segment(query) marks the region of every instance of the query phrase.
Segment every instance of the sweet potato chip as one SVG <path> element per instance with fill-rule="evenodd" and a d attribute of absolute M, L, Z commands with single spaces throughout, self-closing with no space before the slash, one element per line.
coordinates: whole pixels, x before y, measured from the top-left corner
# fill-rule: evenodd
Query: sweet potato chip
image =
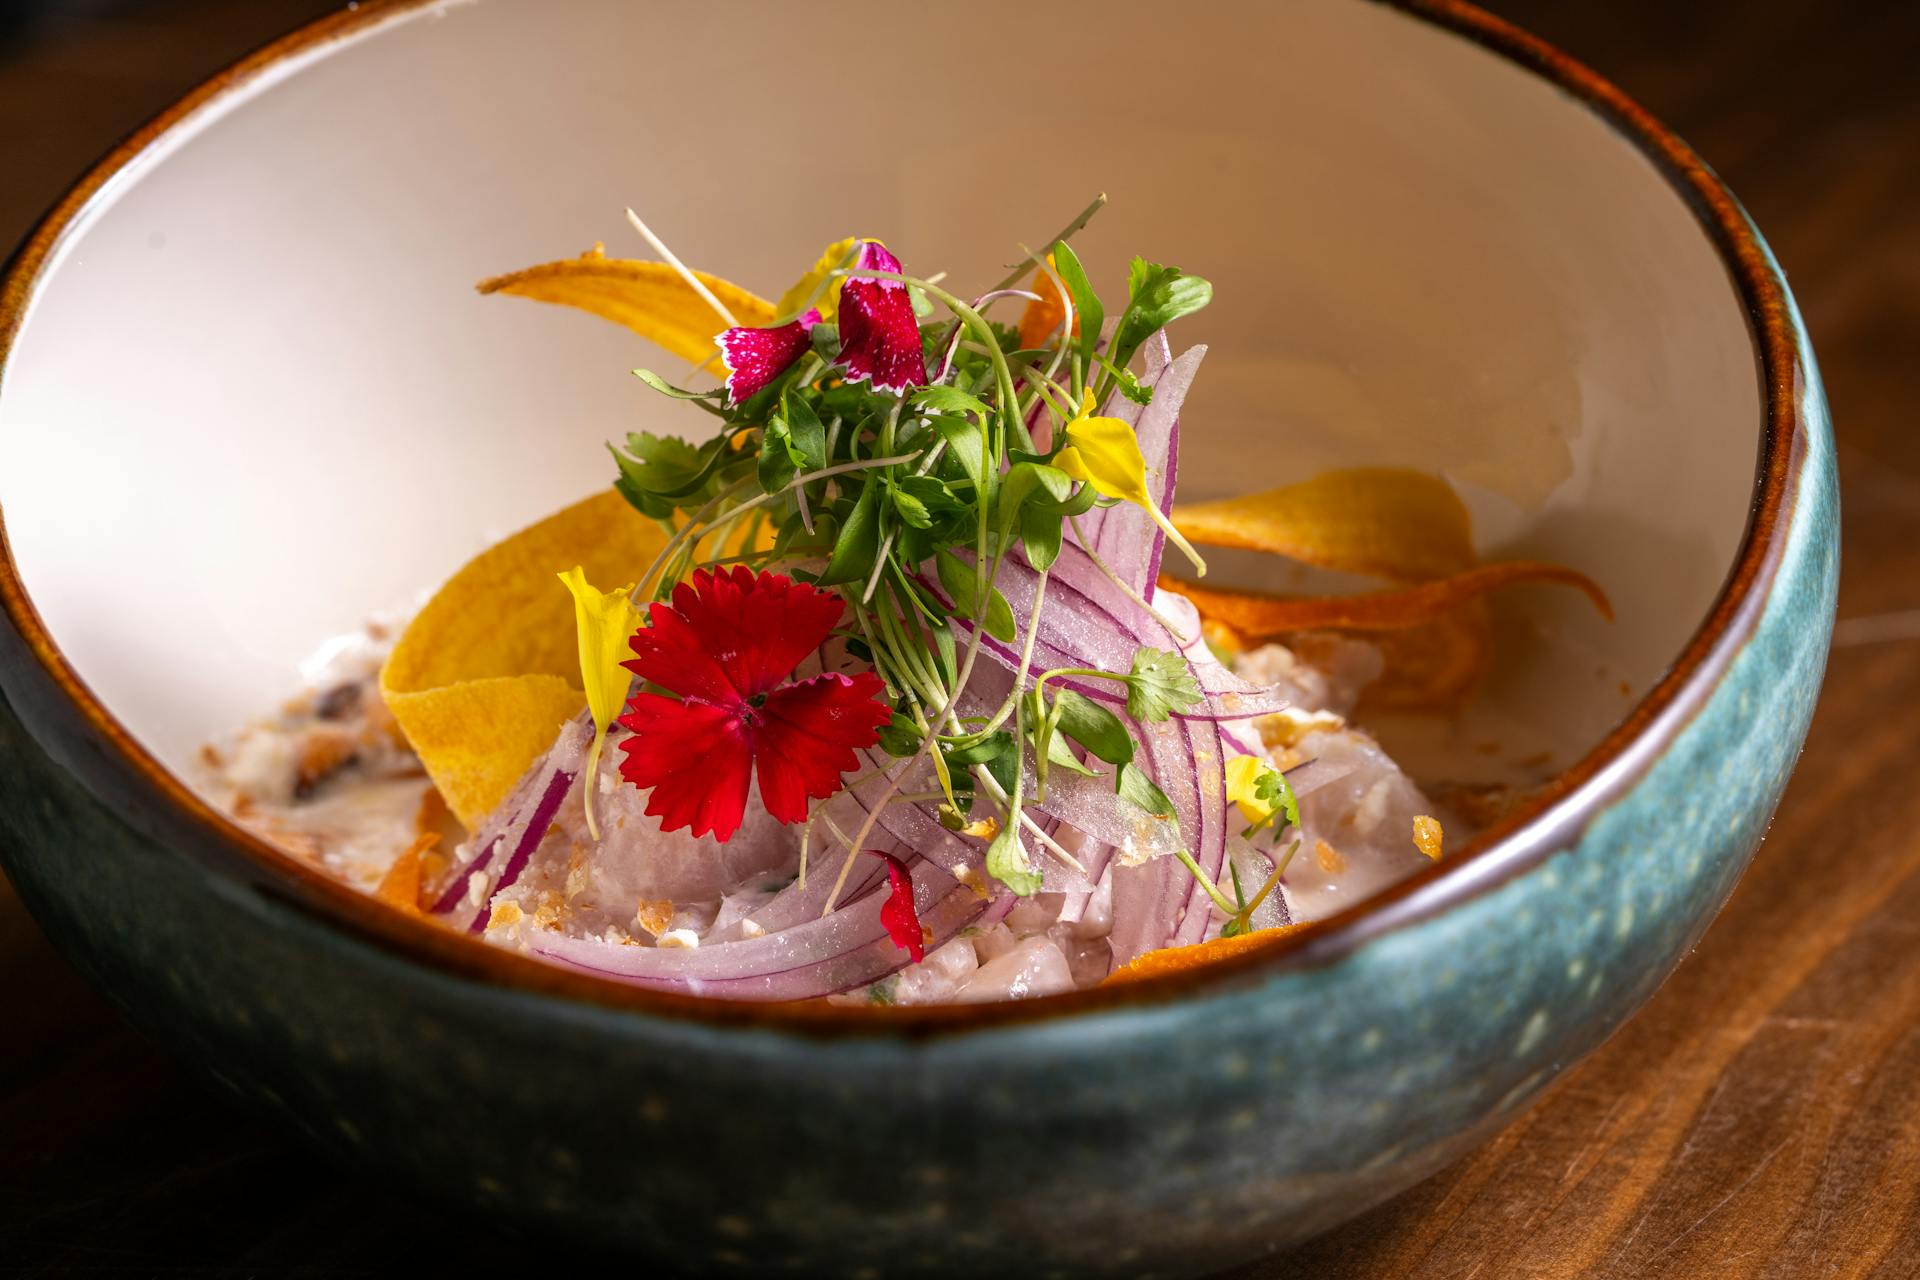
<path fill-rule="evenodd" d="M 597 581 L 631 581 L 650 563 L 666 541 L 660 527 L 609 491 L 575 504 L 483 552 L 457 572 L 432 598 L 402 634 L 382 672 L 382 692 L 396 720 L 455 816 L 470 829 L 498 804 L 532 761 L 551 746 L 559 726 L 584 707 L 573 599 L 555 576 L 578 565 Z"/>
<path fill-rule="evenodd" d="M 1474 559 L 1468 512 L 1445 480 L 1427 473 L 1397 468 L 1358 468 L 1325 472 L 1307 481 L 1237 498 L 1174 507 L 1173 523 L 1194 543 L 1275 553 L 1315 567 L 1411 582 L 1447 577 L 1472 567 Z"/>
<path fill-rule="evenodd" d="M 702 363 L 716 356 L 715 337 L 729 326 L 671 265 L 659 262 L 607 258 L 601 245 L 577 258 L 544 264 L 485 280 L 475 286 L 481 294 L 504 293 L 578 308 L 621 325 L 691 363 Z M 695 276 L 728 308 L 741 326 L 766 327 L 776 318 L 773 304 L 726 280 L 696 270 Z"/>
<path fill-rule="evenodd" d="M 1219 590 L 1166 578 L 1160 584 L 1191 599 L 1204 621 L 1242 647 L 1315 631 L 1361 631 L 1383 650 L 1387 672 L 1366 691 L 1365 703 L 1378 708 L 1410 709 L 1455 706 L 1474 690 L 1492 657 L 1492 631 L 1483 598 L 1491 590 L 1527 583 L 1558 584 L 1581 590 L 1605 618 L 1613 618 L 1610 602 L 1598 584 L 1576 570 L 1558 565 L 1521 561 L 1474 567 L 1469 513 L 1444 479 L 1396 467 L 1330 471 L 1305 482 L 1235 499 L 1173 509 L 1174 523 L 1195 543 L 1269 551 L 1319 568 L 1370 575 L 1414 586 L 1334 597 L 1297 597 Z"/>
<path fill-rule="evenodd" d="M 1611 605 L 1602 589 L 1587 576 L 1565 566 L 1527 561 L 1493 563 L 1413 587 L 1333 597 L 1297 597 L 1219 590 L 1164 577 L 1161 584 L 1188 597 L 1204 617 L 1223 623 L 1241 636 L 1258 644 L 1289 632 L 1327 629 L 1400 630 L 1439 620 L 1469 600 L 1500 588 L 1529 583 L 1550 583 L 1582 590 L 1603 618 L 1613 618 Z"/>
<path fill-rule="evenodd" d="M 1255 950 L 1300 928 L 1303 924 L 1291 924 L 1244 934 L 1217 938 L 1201 943 L 1149 951 L 1118 968 L 1103 981 L 1107 984 L 1119 984 L 1164 974 L 1190 971 L 1227 956 Z"/>

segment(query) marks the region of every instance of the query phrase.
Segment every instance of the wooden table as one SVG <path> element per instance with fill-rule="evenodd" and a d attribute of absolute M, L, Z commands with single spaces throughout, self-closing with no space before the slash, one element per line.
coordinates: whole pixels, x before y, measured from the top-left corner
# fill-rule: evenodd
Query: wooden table
<path fill-rule="evenodd" d="M 1247 1279 L 1494 1280 L 1498 1277 L 1920 1277 L 1920 785 L 1920 571 L 1920 430 L 1920 5 L 1908 0 L 1507 0 L 1495 7 L 1601 69 L 1689 138 L 1742 196 L 1789 269 L 1823 362 L 1839 427 L 1846 566 L 1834 660 L 1806 754 L 1760 857 L 1699 949 L 1634 1021 L 1481 1153 L 1305 1249 L 1245 1272 Z M 323 1275 L 414 1268 L 431 1225 L 412 1204 L 349 1182 L 233 1112 L 130 1030 L 52 954 L 3 883 L 0 890 L 0 1271 Z M 150 0 L 126 16 L 56 24 L 0 43 L 1 240 L 12 240 L 89 158 L 206 71 L 325 7 L 308 0 Z M 512 1244 L 482 1242 L 466 1264 L 523 1261 Z"/>

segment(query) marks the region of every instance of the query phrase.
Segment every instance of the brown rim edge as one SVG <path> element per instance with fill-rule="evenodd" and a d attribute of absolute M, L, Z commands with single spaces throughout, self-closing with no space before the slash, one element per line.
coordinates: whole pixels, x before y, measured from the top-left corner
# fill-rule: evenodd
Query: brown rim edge
<path fill-rule="evenodd" d="M 1583 103 L 1641 151 L 1687 203 L 1726 266 L 1753 332 L 1765 406 L 1753 508 L 1734 565 L 1707 618 L 1666 674 L 1604 739 L 1523 807 L 1446 859 L 1354 907 L 1255 949 L 1188 971 L 1025 1002 L 872 1010 L 813 1003 L 751 1004 L 649 991 L 552 966 L 396 913 L 236 826 L 186 788 L 110 714 L 60 652 L 21 583 L 0 511 L 0 603 L 37 660 L 93 731 L 162 796 L 204 827 L 208 837 L 278 875 L 281 899 L 383 947 L 450 975 L 610 1007 L 713 1024 L 775 1028 L 819 1035 L 924 1035 L 1034 1022 L 1096 1011 L 1167 1004 L 1205 989 L 1228 990 L 1268 974 L 1329 964 L 1381 934 L 1416 923 L 1516 876 L 1574 841 L 1601 800 L 1628 787 L 1698 710 L 1755 625 L 1784 545 L 1784 511 L 1805 441 L 1799 404 L 1802 382 L 1795 325 L 1767 252 L 1731 194 L 1682 141 L 1614 86 L 1545 42 L 1462 0 L 1375 0 L 1473 42 L 1544 79 Z M 0 284 L 0 378 L 40 277 L 65 237 L 104 188 L 163 136 L 289 56 L 312 51 L 431 5 L 435 0 L 368 0 L 270 43 L 205 82 L 122 142 L 70 189 L 14 255 Z"/>

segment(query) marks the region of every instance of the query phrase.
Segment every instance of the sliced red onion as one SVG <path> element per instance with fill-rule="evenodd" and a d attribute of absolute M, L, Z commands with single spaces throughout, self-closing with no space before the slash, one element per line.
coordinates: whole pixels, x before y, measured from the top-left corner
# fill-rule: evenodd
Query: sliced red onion
<path fill-rule="evenodd" d="M 840 907 L 830 915 L 760 937 L 691 948 L 661 948 L 550 934 L 538 938 L 532 954 L 557 963 L 633 984 L 694 994 L 753 1000 L 801 1000 L 832 994 L 868 984 L 904 967 L 911 957 L 892 942 L 878 916 L 886 896 L 871 892 L 863 900 Z M 969 925 L 998 921 L 1013 904 L 1009 893 L 986 901 L 923 858 L 914 860 L 913 879 L 918 914 L 937 948 Z"/>
<path fill-rule="evenodd" d="M 1194 631 L 1185 645 L 1158 619 L 1131 599 L 1089 559 L 1084 549 L 1065 541 L 1050 575 L 1030 669 L 1085 668 L 1127 673 L 1137 650 L 1145 646 L 1185 653 L 1204 699 L 1176 716 L 1185 720 L 1243 720 L 1277 712 L 1289 704 L 1277 689 L 1250 685 L 1212 657 Z M 1038 577 L 1016 552 L 1002 559 L 994 584 L 1007 600 L 1024 644 Z M 1115 682 L 1062 679 L 1056 683 L 1108 703 L 1124 703 L 1125 693 Z M 1020 654 L 1014 646 L 983 635 L 983 648 L 1006 667 L 1017 668 Z M 972 624 L 958 616 L 954 621 L 964 632 Z"/>
<path fill-rule="evenodd" d="M 1147 468 L 1149 492 L 1155 495 L 1163 513 L 1171 512 L 1178 472 L 1178 421 L 1180 409 L 1207 348 L 1199 345 L 1184 352 L 1177 360 L 1170 359 L 1163 330 L 1147 356 L 1148 371 L 1140 378 L 1141 385 L 1153 388 L 1152 401 L 1144 407 L 1115 392 L 1101 412 L 1132 424 Z M 1136 505 L 1123 503 L 1109 507 L 1097 507 L 1077 519 L 1078 530 L 1087 547 L 1123 581 L 1142 594 L 1148 594 L 1159 575 L 1166 536 L 1158 524 Z"/>
<path fill-rule="evenodd" d="M 514 848 L 513 852 L 489 894 L 489 905 L 483 907 L 469 928 L 470 932 L 483 933 L 491 917 L 490 897 L 512 886 L 528 864 L 535 850 L 550 828 L 564 799 L 569 796 L 576 774 L 554 770 Z"/>
<path fill-rule="evenodd" d="M 493 895 L 519 877 L 552 822 L 580 767 L 591 735 L 591 722 L 584 714 L 562 726 L 553 747 L 526 770 L 513 790 L 463 846 L 468 856 L 449 867 L 428 913 L 457 928 L 474 931 L 484 927 Z M 502 848 L 511 850 L 503 866 L 497 861 Z M 476 877 L 484 890 L 475 893 Z M 499 866 L 497 879 L 488 872 Z"/>

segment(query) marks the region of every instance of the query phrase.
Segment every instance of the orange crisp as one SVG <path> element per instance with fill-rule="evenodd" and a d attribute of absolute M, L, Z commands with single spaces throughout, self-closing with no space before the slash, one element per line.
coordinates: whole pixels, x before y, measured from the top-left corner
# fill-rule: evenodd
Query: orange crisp
<path fill-rule="evenodd" d="M 1185 972 L 1200 968 L 1216 960 L 1258 949 L 1304 927 L 1304 922 L 1227 937 L 1220 937 L 1194 945 L 1161 949 L 1145 953 L 1117 969 L 1104 981 L 1108 984 L 1122 983 L 1165 974 Z"/>

